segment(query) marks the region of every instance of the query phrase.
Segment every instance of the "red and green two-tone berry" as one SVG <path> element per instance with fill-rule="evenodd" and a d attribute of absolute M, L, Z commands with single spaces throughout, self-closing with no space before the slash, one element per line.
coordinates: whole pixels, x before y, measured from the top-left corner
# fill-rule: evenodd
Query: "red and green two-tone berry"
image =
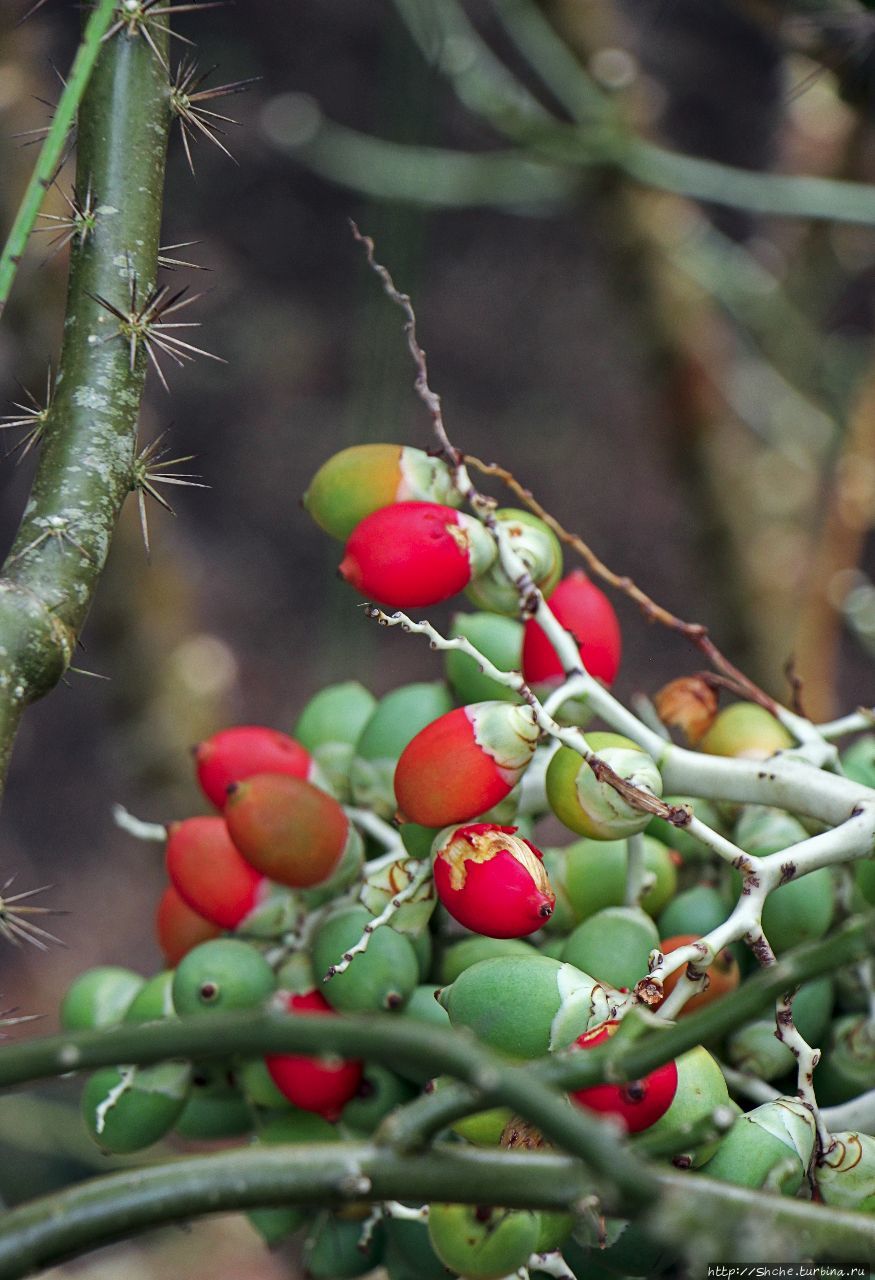
<path fill-rule="evenodd" d="M 194 751 L 198 781 L 206 797 L 220 810 L 224 808 L 230 786 L 256 774 L 274 773 L 303 778 L 313 777 L 313 762 L 308 750 L 287 735 L 264 726 L 231 726 L 199 744 Z"/>
<path fill-rule="evenodd" d="M 340 804 L 332 797 L 301 778 L 272 774 L 259 774 L 235 785 L 229 795 L 225 811 L 225 819 L 231 839 L 248 863 L 269 879 L 292 888 L 308 888 L 326 881 L 340 865 L 350 834 L 350 824 Z"/>

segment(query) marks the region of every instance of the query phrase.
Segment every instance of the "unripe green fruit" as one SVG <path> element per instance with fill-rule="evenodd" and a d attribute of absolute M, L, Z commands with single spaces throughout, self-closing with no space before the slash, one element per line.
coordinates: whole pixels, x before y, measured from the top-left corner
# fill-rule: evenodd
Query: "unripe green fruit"
<path fill-rule="evenodd" d="M 572 967 L 536 953 L 531 956 L 505 956 L 479 962 L 464 970 L 454 982 L 440 992 L 440 1002 L 448 1012 L 452 1026 L 467 1026 L 484 1043 L 512 1057 L 526 1059 L 541 1057 L 551 1050 L 568 1046 L 583 1032 L 610 1018 L 610 1007 L 606 990 L 591 977 Z"/>
<path fill-rule="evenodd" d="M 626 840 L 608 841 L 584 839 L 573 842 L 564 851 L 564 871 L 559 873 L 559 884 L 564 886 L 568 901 L 578 923 L 585 920 L 606 907 L 622 906 L 625 900 L 628 859 L 628 846 Z M 640 905 L 650 916 L 656 916 L 672 898 L 677 886 L 677 872 L 668 849 L 655 838 L 644 836 L 644 866 L 646 872 L 654 877 L 654 883 L 642 896 Z M 548 869 L 553 884 L 552 867 Z M 662 936 L 672 936 L 663 930 Z M 719 920 L 725 919 L 725 910 Z"/>
<path fill-rule="evenodd" d="M 869 787 L 875 788 L 875 735 L 870 733 L 860 736 L 841 753 L 840 760 L 845 773 L 850 779 Z"/>
<path fill-rule="evenodd" d="M 144 1067 L 103 1068 L 90 1077 L 83 1090 L 82 1109 L 86 1126 L 93 1139 L 104 1150 L 117 1155 L 141 1150 L 159 1140 L 172 1129 L 180 1116 L 188 1098 L 192 1071 L 190 1064 L 172 1061 Z"/>
<path fill-rule="evenodd" d="M 579 921 L 571 903 L 565 883 L 565 878 L 567 867 L 567 851 L 563 849 L 542 849 L 542 861 L 555 896 L 552 916 L 545 922 L 545 931 L 550 934 L 567 935 Z"/>
<path fill-rule="evenodd" d="M 250 1107 L 265 1111 L 283 1112 L 291 1108 L 291 1104 L 275 1085 L 263 1057 L 243 1060 L 236 1064 L 235 1073 L 238 1085 Z"/>
<path fill-rule="evenodd" d="M 451 944 L 444 953 L 441 963 L 439 978 L 444 986 L 455 981 L 463 971 L 479 961 L 504 956 L 529 956 L 536 954 L 535 949 L 528 943 L 520 939 L 501 939 L 473 936 Z"/>
<path fill-rule="evenodd" d="M 643 831 L 650 819 L 650 815 L 632 806 L 606 781 L 599 781 L 592 769 L 575 750 L 563 746 L 553 755 L 547 770 L 546 784 L 549 803 L 556 816 L 571 830 L 594 839 L 615 840 Z M 662 780 L 654 761 L 631 740 L 614 733 L 596 733 L 588 736 L 588 742 L 594 753 L 618 775 L 638 788 L 657 796 L 662 794 Z"/>
<path fill-rule="evenodd" d="M 864 1133 L 841 1132 L 832 1134 L 834 1146 L 823 1154 L 821 1162 L 815 1166 L 815 1180 L 821 1199 L 825 1204 L 875 1215 L 875 1137 Z"/>
<path fill-rule="evenodd" d="M 764 857 L 807 839 L 808 833 L 798 820 L 785 811 L 770 807 L 749 805 L 742 808 L 735 823 L 733 837 L 736 843 L 753 856 Z"/>
<path fill-rule="evenodd" d="M 679 853 L 684 862 L 688 863 L 710 860 L 712 855 L 710 849 L 684 827 L 674 825 L 665 819 L 653 816 L 645 829 L 648 835 L 657 838 L 669 848 Z M 722 821 L 716 807 L 708 799 L 679 796 L 664 796 L 665 803 L 673 807 L 688 806 L 693 812 L 695 817 L 720 833 L 725 834 Z"/>
<path fill-rule="evenodd" d="M 648 959 L 650 952 L 659 946 L 659 934 L 652 920 L 638 907 L 609 907 L 600 911 L 575 928 L 568 938 L 561 958 L 597 979 L 614 987 L 631 989 L 649 973 Z"/>
<path fill-rule="evenodd" d="M 839 1019 L 833 1023 L 831 1039 L 815 1072 L 815 1084 L 820 1105 L 834 1105 L 847 1101 L 872 1088 L 875 1077 L 875 1029 L 866 1015 L 853 1014 Z"/>
<path fill-rule="evenodd" d="M 60 1008 L 60 1022 L 63 1029 L 69 1031 L 92 1029 L 116 1024 L 122 1020 L 126 1011 L 139 991 L 143 988 L 145 980 L 138 974 L 128 969 L 116 966 L 100 966 L 86 971 L 75 978 L 62 1000 Z"/>
<path fill-rule="evenodd" d="M 445 1010 L 438 1002 L 434 994 L 441 989 L 433 984 L 420 984 L 414 990 L 402 1010 L 402 1016 L 416 1021 L 448 1030 L 450 1026 L 449 1018 Z M 421 1087 L 433 1076 L 427 1068 L 419 1068 L 406 1064 L 398 1069 L 403 1076 Z"/>
<path fill-rule="evenodd" d="M 797 1098 L 780 1098 L 739 1117 L 721 1141 L 715 1154 L 701 1167 L 704 1174 L 722 1181 L 753 1188 L 768 1187 L 787 1195 L 795 1195 L 801 1186 L 812 1157 L 817 1131 L 812 1114 Z"/>
<path fill-rule="evenodd" d="M 658 917 L 657 924 L 661 937 L 667 938 L 685 934 L 694 934 L 701 938 L 725 921 L 731 908 L 729 903 L 716 888 L 706 885 L 699 885 L 678 894 Z"/>
<path fill-rule="evenodd" d="M 368 1134 L 372 1133 L 383 1118 L 397 1107 L 412 1099 L 416 1094 L 415 1088 L 392 1071 L 378 1064 L 367 1064 L 356 1096 L 344 1107 L 341 1117 L 342 1122 L 354 1130 Z"/>
<path fill-rule="evenodd" d="M 875 906 L 875 859 L 859 860 L 855 865 L 854 870 L 856 887 L 867 904 Z"/>
<path fill-rule="evenodd" d="M 395 813 L 394 773 L 400 755 L 414 736 L 440 716 L 452 710 L 453 704 L 449 690 L 441 683 L 414 683 L 394 690 L 381 699 L 364 728 L 356 744 L 354 757 L 350 767 L 350 788 L 355 804 L 372 810 L 379 816 L 389 820 Z"/>
<path fill-rule="evenodd" d="M 386 1221 L 386 1233 L 389 1246 L 398 1259 L 409 1272 L 410 1280 L 447 1280 L 447 1270 L 432 1247 L 426 1222 L 391 1218 Z M 386 1263 L 391 1275 L 391 1268 L 388 1258 Z"/>
<path fill-rule="evenodd" d="M 351 798 L 349 774 L 357 740 L 377 705 L 377 700 L 364 686 L 354 680 L 327 686 L 315 694 L 305 706 L 296 723 L 292 736 L 310 752 L 338 799 L 345 802 Z"/>
<path fill-rule="evenodd" d="M 176 1133 L 187 1139 L 212 1140 L 235 1137 L 251 1131 L 253 1126 L 252 1113 L 231 1073 L 222 1065 L 198 1063 L 194 1065 L 189 1098 L 174 1128 Z"/>
<path fill-rule="evenodd" d="M 343 1219 L 333 1213 L 322 1212 L 317 1218 L 304 1243 L 303 1257 L 306 1274 L 313 1280 L 347 1280 L 367 1273 L 379 1264 L 385 1244 L 385 1234 L 381 1223 L 377 1224 L 366 1247 L 361 1249 L 362 1221 Z"/>
<path fill-rule="evenodd" d="M 167 969 L 147 980 L 128 1007 L 122 1020 L 126 1023 L 138 1023 L 158 1020 L 175 1016 L 175 1011 L 172 991 L 175 971 Z"/>
<path fill-rule="evenodd" d="M 419 967 L 416 952 L 410 940 L 387 925 L 373 931 L 366 952 L 355 955 L 348 969 L 334 976 L 322 986 L 322 993 L 331 1005 L 339 1011 L 390 1010 L 402 1007 L 419 982 Z M 346 951 L 360 940 L 366 925 L 375 918 L 363 907 L 350 907 L 334 913 L 319 926 L 313 939 L 312 956 L 314 970 L 319 978 L 341 961 Z"/>
<path fill-rule="evenodd" d="M 570 1236 L 574 1228 L 576 1219 L 574 1215 L 542 1210 L 539 1214 L 540 1220 L 540 1229 L 534 1252 L 539 1253 L 551 1252 L 561 1248 L 564 1243 Z"/>
<path fill-rule="evenodd" d="M 732 1106 L 725 1080 L 718 1064 L 711 1054 L 700 1045 L 676 1058 L 677 1084 L 674 1097 L 668 1109 L 647 1131 L 649 1139 L 670 1138 L 686 1131 L 711 1115 L 717 1107 Z M 696 1152 L 692 1163 L 695 1167 L 704 1156 Z"/>
<path fill-rule="evenodd" d="M 228 938 L 214 940 L 200 945 L 185 956 L 177 968 L 173 981 L 173 1000 L 176 1011 L 180 1015 L 253 1007 L 266 1001 L 276 988 L 276 979 L 270 966 L 259 951 L 243 941 Z"/>
<path fill-rule="evenodd" d="M 562 573 L 563 561 L 561 544 L 547 524 L 532 513 L 521 509 L 503 508 L 495 512 L 495 519 L 508 537 L 514 549 L 527 568 L 533 580 L 546 598 L 557 586 Z M 466 589 L 466 594 L 477 608 L 516 618 L 520 610 L 520 593 L 504 571 L 499 557 L 485 572 L 476 577 Z M 520 658 L 511 669 L 520 670 L 522 641 L 521 637 Z"/>
<path fill-rule="evenodd" d="M 315 1143 L 340 1141 L 340 1136 L 336 1127 L 318 1115 L 293 1108 L 283 1099 L 288 1110 L 283 1114 L 272 1118 L 258 1126 L 255 1140 L 257 1144 Z M 250 1211 L 246 1216 L 269 1246 L 276 1244 L 302 1227 L 310 1219 L 312 1212 L 311 1208 L 288 1205 Z"/>
<path fill-rule="evenodd" d="M 476 1146 L 495 1147 L 499 1145 L 505 1130 L 513 1115 L 509 1108 L 497 1107 L 473 1113 L 453 1123 L 451 1127 L 454 1133 Z"/>
<path fill-rule="evenodd" d="M 561 960 L 567 939 L 567 936 L 556 936 L 554 937 L 548 937 L 539 945 L 538 949 L 541 954 L 550 958 Z"/>
<path fill-rule="evenodd" d="M 523 625 L 514 618 L 498 616 L 495 612 L 456 613 L 449 634 L 451 638 L 464 637 L 501 671 L 519 671 L 521 667 Z M 485 675 L 474 658 L 458 650 L 448 650 L 445 654 L 445 667 L 447 679 L 457 698 L 463 705 L 490 700 L 520 702 L 520 695 L 514 690 Z"/>
<path fill-rule="evenodd" d="M 754 759 L 765 759 L 778 751 L 791 747 L 794 741 L 791 735 L 769 711 L 755 703 L 739 702 L 726 708 L 718 714 L 710 728 L 698 744 L 701 751 L 713 755 Z"/>
<path fill-rule="evenodd" d="M 428 1231 L 434 1251 L 449 1269 L 471 1280 L 502 1280 L 525 1264 L 535 1247 L 540 1231 L 540 1216 L 532 1211 L 488 1208 L 467 1205 L 433 1204 L 430 1209 Z"/>

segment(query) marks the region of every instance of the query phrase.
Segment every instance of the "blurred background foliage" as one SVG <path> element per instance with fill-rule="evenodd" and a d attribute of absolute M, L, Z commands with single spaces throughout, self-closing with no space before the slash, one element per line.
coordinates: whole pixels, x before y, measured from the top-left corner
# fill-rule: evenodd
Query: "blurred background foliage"
<path fill-rule="evenodd" d="M 135 502 L 126 511 L 88 627 L 78 673 L 24 719 L 4 813 L 2 872 L 24 887 L 51 881 L 67 951 L 2 955 L 2 998 L 51 1019 L 67 980 L 96 961 L 157 966 L 149 919 L 163 879 L 159 852 L 114 830 L 112 801 L 158 822 L 198 811 L 188 746 L 227 722 L 260 721 L 288 729 L 306 698 L 326 681 L 357 677 L 379 694 L 405 679 L 438 677 L 437 658 L 399 634 L 376 633 L 332 574 L 340 555 L 298 507 L 309 477 L 329 453 L 360 440 L 430 441 L 396 312 L 383 297 L 345 223 L 354 216 L 418 308 L 421 336 L 453 439 L 465 450 L 509 466 L 566 525 L 673 611 L 708 624 L 727 654 L 780 698 L 791 696 L 785 664 L 792 660 L 805 710 L 817 718 L 875 700 L 875 384 L 871 356 L 875 298 L 875 149 L 875 15 L 853 0 L 488 0 L 386 0 L 362 6 L 345 0 L 252 0 L 178 18 L 212 84 L 259 76 L 249 93 L 231 99 L 223 138 L 235 162 L 202 141 L 192 177 L 177 136 L 170 152 L 165 243 L 198 242 L 173 254 L 207 269 L 176 268 L 173 282 L 207 290 L 196 306 L 203 345 L 223 358 L 172 370 L 170 396 L 152 378 L 141 423 L 144 443 L 166 431 L 170 457 L 190 454 L 207 489 L 167 489 L 178 518 L 152 507 L 152 564 L 146 563 Z M 33 146 L 76 45 L 79 10 L 55 0 L 19 26 L 25 0 L 0 3 L 0 220 L 6 231 L 35 157 Z M 67 256 L 36 235 L 0 329 L 0 413 L 43 386 L 61 336 Z M 697 656 L 619 601 L 627 652 L 617 690 L 625 697 L 697 667 Z M 33 456 L 18 460 L 6 433 L 1 533 L 8 546 L 27 495 Z M 0 1176 L 0 1192 L 15 1199 L 62 1172 L 37 1160 L 32 1180 L 16 1156 L 14 1177 Z M 220 1274 L 254 1274 L 255 1263 L 228 1224 Z M 0 1140 L 12 1141 L 25 1112 L 12 1101 L 0 1108 Z M 822 186 L 785 175 L 839 179 L 855 187 Z M 64 1122 L 48 1112 L 42 1128 L 63 1139 Z M 53 190 L 45 211 L 63 216 L 63 196 Z M 85 1158 L 70 1132 L 70 1161 Z M 57 181 L 70 191 L 72 162 Z"/>

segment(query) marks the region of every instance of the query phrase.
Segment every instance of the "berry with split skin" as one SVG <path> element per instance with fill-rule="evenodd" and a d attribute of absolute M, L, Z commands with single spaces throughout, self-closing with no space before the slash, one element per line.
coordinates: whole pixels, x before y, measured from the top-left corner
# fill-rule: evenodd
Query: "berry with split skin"
<path fill-rule="evenodd" d="M 198 744 L 194 751 L 198 782 L 204 794 L 217 809 L 224 810 L 229 787 L 256 774 L 273 773 L 308 779 L 313 776 L 313 761 L 307 749 L 286 734 L 264 726 L 247 725 L 227 728 Z"/>
<path fill-rule="evenodd" d="M 732 1127 L 720 1142 L 715 1153 L 701 1168 L 704 1175 L 736 1185 L 757 1188 L 766 1186 L 791 1197 L 799 1191 L 811 1162 L 816 1139 L 814 1115 L 798 1098 L 781 1097 L 738 1117 Z"/>
<path fill-rule="evenodd" d="M 502 1280 L 524 1266 L 535 1249 L 540 1233 L 540 1214 L 527 1210 L 512 1210 L 482 1206 L 437 1203 L 431 1205 L 428 1226 L 429 1238 L 436 1254 L 451 1271 L 472 1280 Z"/>
<path fill-rule="evenodd" d="M 516 835 L 516 828 L 481 823 L 454 828 L 438 837 L 435 843 L 434 882 L 439 899 L 453 918 L 474 932 L 490 938 L 509 939 L 525 937 L 543 927 L 552 915 L 555 897 L 539 852 L 532 844 Z"/>
<path fill-rule="evenodd" d="M 246 861 L 265 877 L 291 888 L 310 888 L 329 879 L 341 862 L 350 837 L 350 824 L 340 804 L 332 797 L 301 778 L 276 774 L 258 774 L 234 785 L 230 790 L 224 816 L 231 839 Z"/>
<path fill-rule="evenodd" d="M 304 507 L 320 527 L 337 539 L 345 541 L 361 521 L 373 512 L 396 503 L 411 501 L 438 503 L 451 507 L 459 506 L 463 498 L 454 487 L 451 471 L 443 461 L 413 447 L 384 443 L 354 445 L 331 456 L 316 473 L 302 500 Z"/>
<path fill-rule="evenodd" d="M 272 1080 L 287 1100 L 301 1110 L 314 1113 L 333 1123 L 338 1119 L 345 1106 L 354 1098 L 361 1083 L 363 1070 L 362 1062 L 295 1055 L 267 1055 L 265 1061 Z M 318 989 L 299 992 L 280 992 L 276 1002 L 284 1012 L 317 1016 L 332 1016 L 335 1012 Z"/>
<path fill-rule="evenodd" d="M 155 921 L 156 937 L 166 964 L 174 968 L 188 952 L 201 943 L 220 936 L 221 928 L 203 917 L 188 904 L 171 883 L 166 887 L 159 901 Z"/>
<path fill-rule="evenodd" d="M 561 581 L 547 601 L 557 620 L 575 637 L 585 671 L 610 686 L 618 674 L 622 645 L 619 623 L 611 601 L 581 570 L 574 570 Z M 561 662 L 547 635 L 535 620 L 531 619 L 526 623 L 523 647 L 523 674 L 530 685 L 558 685 L 565 678 Z"/>
<path fill-rule="evenodd" d="M 421 502 L 401 502 L 374 512 L 357 525 L 347 542 L 344 556 L 339 568 L 340 575 L 361 594 L 383 605 L 400 608 L 429 606 L 448 599 L 462 590 L 495 560 L 495 544 L 485 527 L 478 520 L 440 504 Z"/>
<path fill-rule="evenodd" d="M 572 1092 L 570 1096 L 579 1105 L 589 1110 L 616 1117 L 629 1133 L 637 1133 L 649 1128 L 667 1112 L 676 1094 L 678 1082 L 678 1064 L 673 1059 L 659 1067 L 642 1079 L 622 1084 L 602 1084 Z M 619 1023 L 610 1021 L 579 1036 L 575 1044 L 581 1049 L 589 1049 L 606 1042 L 618 1029 Z"/>
<path fill-rule="evenodd" d="M 115 1154 L 126 1154 L 144 1149 L 164 1137 L 174 1126 L 184 1110 L 190 1091 L 192 1068 L 189 1063 L 171 1061 L 144 1067 L 108 1067 L 95 1072 L 86 1083 L 82 1097 L 82 1114 L 91 1137 L 102 1150 Z"/>
<path fill-rule="evenodd" d="M 189 907 L 204 919 L 223 929 L 235 929 L 268 894 L 269 883 L 242 855 L 230 837 L 224 818 L 217 816 L 203 816 L 172 823 L 167 828 L 168 837 L 165 852 L 167 872 L 174 888 Z"/>
<path fill-rule="evenodd" d="M 398 761 L 394 782 L 398 808 L 408 821 L 438 828 L 477 817 L 508 796 L 531 761 L 540 732 L 530 707 L 489 700 L 452 711 L 429 724 L 409 742 Z"/>

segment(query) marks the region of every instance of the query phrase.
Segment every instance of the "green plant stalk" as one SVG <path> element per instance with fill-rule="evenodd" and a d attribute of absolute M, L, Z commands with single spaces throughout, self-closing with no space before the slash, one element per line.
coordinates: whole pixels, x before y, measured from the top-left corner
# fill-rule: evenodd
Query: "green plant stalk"
<path fill-rule="evenodd" d="M 51 184 L 62 158 L 65 142 L 74 120 L 100 50 L 102 40 L 110 24 L 116 5 L 116 0 L 99 0 L 86 25 L 81 42 L 54 114 L 53 119 L 0 258 L 0 315 L 8 299 L 18 266 L 33 228 L 46 191 Z"/>
<path fill-rule="evenodd" d="M 142 38 L 121 33 L 102 46 L 79 111 L 77 186 L 80 193 L 91 192 L 95 214 L 87 236 L 74 238 L 71 260 L 64 339 L 54 396 L 43 427 L 41 456 L 29 500 L 0 582 L 0 784 L 5 773 L 23 707 L 49 691 L 68 667 L 105 561 L 116 521 L 131 486 L 138 414 L 146 373 L 146 354 L 141 345 L 133 362 L 117 321 L 94 297 L 100 294 L 127 314 L 132 277 L 141 302 L 155 285 L 166 146 L 171 112 L 166 72 Z M 166 34 L 155 30 L 155 42 L 166 42 Z"/>
<path fill-rule="evenodd" d="M 206 1214 L 288 1203 L 338 1205 L 403 1199 L 424 1202 L 481 1203 L 487 1187 L 491 1204 L 560 1210 L 575 1209 L 595 1188 L 581 1162 L 556 1153 L 521 1153 L 442 1146 L 420 1156 L 402 1156 L 374 1143 L 356 1143 L 282 1146 L 228 1151 L 96 1178 L 8 1211 L 0 1220 L 0 1280 L 12 1280 L 146 1228 Z M 706 1223 L 711 1225 L 716 1257 L 733 1262 L 749 1227 L 768 1221 L 769 1230 L 791 1233 L 799 1256 L 827 1254 L 832 1259 L 861 1259 L 875 1251 L 875 1218 L 724 1184 L 694 1174 L 695 1193 L 690 1176 L 659 1171 L 651 1194 L 648 1227 L 681 1247 Z"/>

